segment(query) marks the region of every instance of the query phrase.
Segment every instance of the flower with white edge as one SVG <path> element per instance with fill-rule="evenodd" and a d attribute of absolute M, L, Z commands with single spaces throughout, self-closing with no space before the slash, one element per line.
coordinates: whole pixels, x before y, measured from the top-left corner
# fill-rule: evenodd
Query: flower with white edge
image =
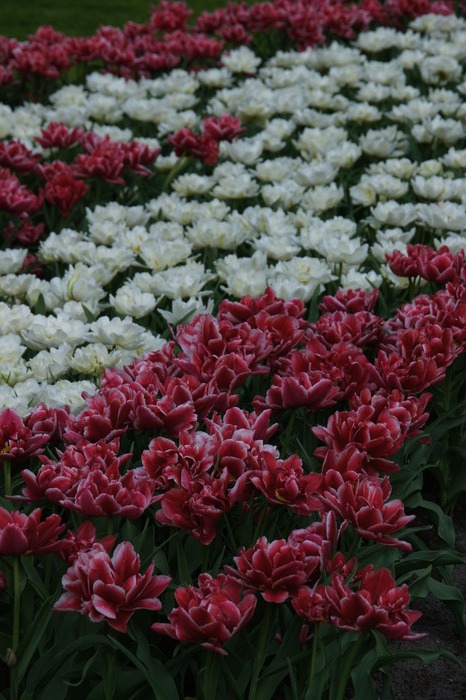
<path fill-rule="evenodd" d="M 87 324 L 76 319 L 70 319 L 64 315 L 54 316 L 49 316 L 35 315 L 28 328 L 20 331 L 21 338 L 27 347 L 34 350 L 39 350 L 47 348 L 58 347 L 64 344 L 68 344 L 72 346 L 80 345 L 84 343 L 87 329 Z"/>
<path fill-rule="evenodd" d="M 292 176 L 303 162 L 301 159 L 295 159 L 287 157 L 278 157 L 271 160 L 260 161 L 255 167 L 255 173 L 257 178 L 262 181 L 269 182 L 279 182 Z"/>
<path fill-rule="evenodd" d="M 232 78 L 231 71 L 226 67 L 222 68 L 213 68 L 201 70 L 197 73 L 197 77 L 200 83 L 210 88 L 218 88 L 227 87 L 231 84 Z"/>
<path fill-rule="evenodd" d="M 9 333 L 17 333 L 22 330 L 28 328 L 34 316 L 29 307 L 22 304 L 14 304 L 10 306 L 4 302 L 0 302 L 0 337 Z"/>
<path fill-rule="evenodd" d="M 261 196 L 266 205 L 271 206 L 279 205 L 286 210 L 290 209 L 300 202 L 305 189 L 302 185 L 298 184 L 295 180 L 287 179 L 272 185 L 263 185 L 260 191 Z"/>
<path fill-rule="evenodd" d="M 156 307 L 156 301 L 153 294 L 146 292 L 141 292 L 137 286 L 132 284 L 126 284 L 117 290 L 116 295 L 109 295 L 109 300 L 119 315 L 125 316 L 129 316 L 136 319 L 142 318 L 151 312 Z"/>
<path fill-rule="evenodd" d="M 206 306 L 202 294 L 195 297 L 191 297 L 187 300 L 175 299 L 172 302 L 170 311 L 162 309 L 158 309 L 158 313 L 163 317 L 168 324 L 175 326 L 181 323 L 188 323 L 196 316 L 202 314 L 212 314 L 214 306 L 213 299 L 209 299 Z"/>
<path fill-rule="evenodd" d="M 460 234 L 452 232 L 445 236 L 434 240 L 434 245 L 436 249 L 438 249 L 443 246 L 447 246 L 452 254 L 457 254 L 461 251 L 466 252 L 466 237 Z"/>
<path fill-rule="evenodd" d="M 175 240 L 161 240 L 154 237 L 149 237 L 143 244 L 139 253 L 139 256 L 150 269 L 157 272 L 170 268 L 188 259 L 192 251 L 192 246 L 190 242 L 183 238 Z"/>
<path fill-rule="evenodd" d="M 275 291 L 278 297 L 285 295 L 286 299 L 295 296 L 306 303 L 310 300 L 316 290 L 323 284 L 335 279 L 330 268 L 326 262 L 317 258 L 307 257 L 296 257 L 286 261 L 281 261 L 276 264 L 274 268 L 270 268 L 267 275 L 267 282 Z"/>
<path fill-rule="evenodd" d="M 462 66 L 456 59 L 450 56 L 441 55 L 431 56 L 422 61 L 419 67 L 423 81 L 428 84 L 433 85 L 438 85 L 447 83 L 458 80 L 462 74 Z"/>
<path fill-rule="evenodd" d="M 250 237 L 250 231 L 238 221 L 233 218 L 228 221 L 220 221 L 213 219 L 202 219 L 194 221 L 191 227 L 186 228 L 186 236 L 192 243 L 195 249 L 203 248 L 207 247 L 225 250 L 234 250 L 246 240 Z"/>
<path fill-rule="evenodd" d="M 394 226 L 408 226 L 412 223 L 417 220 L 419 215 L 417 206 L 413 204 L 400 204 L 395 201 L 391 200 L 384 202 L 380 202 L 374 207 L 371 210 L 372 219 L 379 225 Z"/>
<path fill-rule="evenodd" d="M 301 246 L 298 237 L 286 235 L 278 236 L 262 236 L 252 242 L 252 244 L 255 250 L 264 252 L 269 259 L 280 260 L 286 260 L 298 255 L 301 250 Z"/>
<path fill-rule="evenodd" d="M 172 184 L 173 189 L 179 196 L 186 197 L 194 195 L 203 195 L 210 191 L 215 184 L 213 180 L 206 176 L 201 176 L 194 173 L 190 173 L 179 176 Z"/>
<path fill-rule="evenodd" d="M 215 186 L 212 191 L 216 197 L 228 199 L 238 199 L 254 197 L 259 194 L 259 185 L 253 178 L 250 173 L 244 172 L 236 176 L 221 178 Z"/>
<path fill-rule="evenodd" d="M 141 344 L 145 330 L 139 325 L 134 323 L 130 317 L 126 317 L 122 319 L 118 317 L 111 319 L 107 316 L 102 316 L 94 322 L 89 325 L 89 330 L 85 335 L 85 339 L 90 342 L 98 342 L 110 347 L 115 347 L 123 348 L 128 350 L 137 348 Z"/>
<path fill-rule="evenodd" d="M 225 158 L 229 158 L 235 162 L 239 162 L 249 166 L 255 165 L 263 154 L 264 144 L 259 135 L 257 138 L 238 139 L 233 142 L 221 141 L 220 144 L 220 155 Z"/>
<path fill-rule="evenodd" d="M 111 351 L 110 353 L 106 345 L 99 343 L 94 343 L 76 349 L 69 361 L 69 365 L 71 369 L 80 374 L 88 375 L 97 377 L 101 375 L 103 371 L 106 367 L 114 367 L 119 364 L 123 356 L 120 350 Z"/>
<path fill-rule="evenodd" d="M 393 126 L 377 130 L 369 130 L 360 138 L 359 145 L 366 154 L 380 158 L 397 157 L 404 155 L 408 149 L 408 140 L 405 134 Z"/>
<path fill-rule="evenodd" d="M 227 53 L 223 53 L 221 57 L 221 64 L 225 67 L 232 73 L 241 73 L 252 74 L 256 73 L 257 69 L 261 62 L 261 60 L 252 50 L 245 46 L 242 46 Z"/>
<path fill-rule="evenodd" d="M 344 198 L 344 191 L 342 187 L 338 187 L 335 183 L 332 183 L 328 186 L 317 186 L 305 192 L 300 202 L 315 212 L 323 212 L 336 207 Z"/>
<path fill-rule="evenodd" d="M 27 254 L 27 249 L 12 249 L 8 248 L 0 251 L 0 275 L 4 275 L 17 272 L 21 269 Z"/>
<path fill-rule="evenodd" d="M 173 268 L 156 273 L 152 275 L 150 290 L 156 295 L 164 295 L 171 299 L 192 297 L 197 295 L 203 288 L 207 284 L 215 278 L 213 274 L 207 271 L 202 263 L 193 261 L 189 261 L 184 265 L 180 265 Z"/>
<path fill-rule="evenodd" d="M 303 162 L 295 171 L 294 177 L 299 184 L 306 187 L 309 187 L 321 185 L 326 185 L 334 181 L 337 174 L 338 168 L 334 165 L 325 160 L 316 160 L 309 163 Z"/>
<path fill-rule="evenodd" d="M 99 301 L 105 296 L 105 292 L 102 288 L 101 283 L 101 279 L 96 279 L 98 272 L 103 272 L 103 266 L 88 266 L 82 263 L 78 263 L 75 265 L 71 265 L 63 277 L 63 282 L 66 288 L 66 299 L 85 302 L 90 299 L 95 301 Z M 106 274 L 101 276 L 104 276 L 103 284 L 110 280 L 108 278 L 108 269 Z"/>
<path fill-rule="evenodd" d="M 39 279 L 33 274 L 20 274 L 16 275 L 11 273 L 4 276 L 0 276 L 0 295 L 18 299 L 24 298 L 27 294 L 28 290 L 33 283 Z"/>
<path fill-rule="evenodd" d="M 43 384 L 40 399 L 48 406 L 52 408 L 69 406 L 72 413 L 77 413 L 85 407 L 86 403 L 83 396 L 91 396 L 97 393 L 97 386 L 92 382 L 88 380 L 83 380 L 74 382 L 67 380 L 60 380 L 52 384 Z"/>
<path fill-rule="evenodd" d="M 351 267 L 341 275 L 340 285 L 342 289 L 362 289 L 368 291 L 370 291 L 375 288 L 379 288 L 383 282 L 383 276 L 372 270 L 365 272 L 358 271 L 356 267 Z"/>
<path fill-rule="evenodd" d="M 417 204 L 416 209 L 419 222 L 425 226 L 436 229 L 455 231 L 463 231 L 466 227 L 466 209 L 465 205 L 446 201 L 441 201 L 436 203 L 426 204 Z"/>
<path fill-rule="evenodd" d="M 0 366 L 4 364 L 10 364 L 22 357 L 27 348 L 22 345 L 20 336 L 14 333 L 7 333 L 1 337 L 0 348 Z"/>

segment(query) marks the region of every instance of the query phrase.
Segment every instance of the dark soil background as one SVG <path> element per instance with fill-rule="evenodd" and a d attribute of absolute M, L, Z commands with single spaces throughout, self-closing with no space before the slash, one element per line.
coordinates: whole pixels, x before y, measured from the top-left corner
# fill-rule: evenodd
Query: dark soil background
<path fill-rule="evenodd" d="M 394 700 L 466 700 L 466 674 L 461 667 L 448 659 L 441 658 L 429 664 L 413 659 L 408 659 L 391 666 L 391 675 Z M 413 598 L 410 608 L 422 611 L 423 615 L 414 627 L 417 632 L 425 632 L 429 636 L 416 643 L 424 649 L 451 651 L 466 667 L 466 644 L 459 636 L 453 615 L 444 604 L 430 594 L 426 599 Z M 463 498 L 456 508 L 453 518 L 456 531 L 456 550 L 461 553 L 466 553 L 466 499 Z M 452 582 L 466 597 L 466 565 L 455 566 Z M 392 643 L 392 649 L 406 649 L 408 645 L 404 643 Z"/>

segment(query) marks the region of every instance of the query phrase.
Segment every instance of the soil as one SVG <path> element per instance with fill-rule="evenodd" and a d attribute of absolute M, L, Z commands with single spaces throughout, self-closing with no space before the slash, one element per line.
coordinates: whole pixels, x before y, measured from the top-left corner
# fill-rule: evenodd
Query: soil
<path fill-rule="evenodd" d="M 459 665 L 448 659 L 440 658 L 434 662 L 427 664 L 416 659 L 408 659 L 391 666 L 393 700 L 466 700 L 466 673 Z M 462 641 L 458 632 L 453 615 L 444 604 L 431 595 L 424 599 L 413 599 L 411 608 L 422 611 L 423 615 L 414 627 L 417 632 L 426 632 L 428 636 L 417 643 L 423 649 L 451 651 L 466 667 L 466 641 Z M 457 506 L 453 519 L 456 531 L 456 551 L 466 554 L 466 499 L 462 499 L 462 503 Z M 466 597 L 466 565 L 455 566 L 452 582 Z M 406 643 L 391 643 L 393 649 L 406 649 Z"/>

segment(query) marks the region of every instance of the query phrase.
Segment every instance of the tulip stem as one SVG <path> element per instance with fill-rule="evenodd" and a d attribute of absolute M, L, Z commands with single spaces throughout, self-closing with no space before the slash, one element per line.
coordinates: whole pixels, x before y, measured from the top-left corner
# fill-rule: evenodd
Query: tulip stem
<path fill-rule="evenodd" d="M 335 695 L 332 695 L 332 700 L 344 700 L 347 686 L 354 663 L 365 641 L 367 636 L 365 632 L 360 632 L 357 640 L 352 644 L 346 657 L 342 672 L 340 677 L 340 681 Z"/>
<path fill-rule="evenodd" d="M 347 553 L 346 554 L 346 560 L 349 561 L 352 557 L 358 546 L 361 539 L 360 535 L 356 534 Z"/>
<path fill-rule="evenodd" d="M 162 192 L 166 192 L 174 179 L 183 169 L 188 162 L 188 158 L 185 156 L 178 159 L 174 166 L 169 172 L 163 184 L 162 188 Z"/>
<path fill-rule="evenodd" d="M 257 650 L 254 661 L 253 670 L 248 698 L 250 700 L 256 700 L 257 689 L 260 673 L 261 672 L 266 655 L 266 649 L 268 641 L 272 619 L 274 612 L 274 604 L 267 603 L 265 609 Z"/>
<path fill-rule="evenodd" d="M 206 665 L 203 678 L 203 694 L 204 700 L 211 700 L 217 696 L 217 691 L 220 669 L 219 663 L 220 661 L 219 655 L 210 649 L 207 653 Z"/>
<path fill-rule="evenodd" d="M 107 519 L 107 535 L 109 536 L 113 535 L 113 520 L 112 516 L 108 516 Z"/>
<path fill-rule="evenodd" d="M 11 460 L 4 460 L 3 464 L 4 476 L 5 491 L 4 495 L 6 496 L 11 495 Z"/>
<path fill-rule="evenodd" d="M 19 642 L 20 628 L 20 612 L 21 590 L 21 576 L 20 561 L 18 557 L 14 557 L 13 562 L 13 577 L 14 597 L 13 620 L 13 627 L 12 646 L 13 652 L 16 653 Z"/>
<path fill-rule="evenodd" d="M 312 650 L 311 662 L 306 690 L 309 690 L 314 679 L 316 668 L 317 654 L 318 646 L 319 648 L 320 624 L 318 623 L 314 623 L 314 630 Z"/>

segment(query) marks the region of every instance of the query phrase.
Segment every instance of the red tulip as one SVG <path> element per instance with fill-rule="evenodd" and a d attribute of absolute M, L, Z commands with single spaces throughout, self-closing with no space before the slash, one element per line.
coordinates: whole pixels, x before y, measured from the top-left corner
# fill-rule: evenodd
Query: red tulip
<path fill-rule="evenodd" d="M 223 646 L 229 639 L 240 631 L 252 618 L 256 604 L 256 596 L 250 592 L 244 593 L 242 583 L 221 573 L 214 579 L 208 574 L 200 574 L 197 587 L 191 586 L 176 589 L 175 598 L 178 605 L 168 615 L 169 623 L 154 623 L 150 629 L 183 642 L 200 643 L 203 647 L 224 655 L 228 654 Z"/>
<path fill-rule="evenodd" d="M 68 546 L 65 540 L 58 541 L 58 537 L 65 528 L 59 515 L 55 514 L 49 516 L 41 522 L 42 512 L 40 508 L 33 511 L 30 515 L 17 511 L 10 512 L 0 506 L 0 556 L 42 555 L 60 551 Z"/>
<path fill-rule="evenodd" d="M 94 622 L 106 621 L 110 626 L 120 632 L 126 632 L 128 622 L 135 611 L 141 609 L 157 611 L 163 607 L 158 597 L 167 587 L 171 579 L 167 576 L 153 574 L 154 564 L 151 564 L 144 574 L 139 573 L 140 559 L 130 542 L 125 541 L 116 547 L 112 557 L 107 552 L 101 544 L 94 544 L 90 550 L 79 552 L 74 562 L 61 579 L 65 592 L 53 607 L 54 611 L 75 612 L 88 616 Z"/>

